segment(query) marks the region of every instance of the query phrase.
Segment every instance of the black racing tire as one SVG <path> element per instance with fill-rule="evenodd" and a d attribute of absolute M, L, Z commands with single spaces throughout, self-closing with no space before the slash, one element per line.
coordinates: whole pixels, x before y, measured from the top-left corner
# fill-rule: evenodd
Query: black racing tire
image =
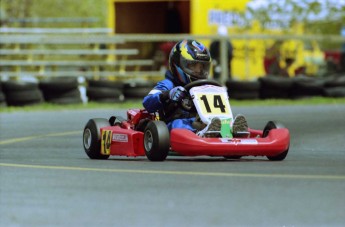
<path fill-rule="evenodd" d="M 225 82 L 225 84 L 226 86 L 229 91 L 229 92 L 234 91 L 241 91 L 245 92 L 252 91 L 259 91 L 260 87 L 260 82 L 256 80 L 257 81 L 238 81 L 230 79 Z"/>
<path fill-rule="evenodd" d="M 248 100 L 259 99 L 259 91 L 249 91 L 241 90 L 243 91 L 235 90 L 228 90 L 228 95 L 230 99 L 243 100 Z"/>
<path fill-rule="evenodd" d="M 94 100 L 108 98 L 119 99 L 119 101 L 122 96 L 123 98 L 123 94 L 121 90 L 116 88 L 98 87 L 87 87 L 86 92 L 87 97 L 91 100 Z"/>
<path fill-rule="evenodd" d="M 1 81 L 0 84 L 0 107 L 6 107 L 7 106 L 6 97 L 4 93 L 2 92 L 1 87 Z"/>
<path fill-rule="evenodd" d="M 61 105 L 77 104 L 81 104 L 82 102 L 82 101 L 81 97 L 57 97 L 59 98 L 54 98 L 49 100 L 48 102 L 51 103 Z"/>
<path fill-rule="evenodd" d="M 327 87 L 345 87 L 345 75 L 341 75 L 341 76 L 332 77 L 328 79 L 328 77 L 326 80 L 324 86 Z"/>
<path fill-rule="evenodd" d="M 40 90 L 36 89 L 37 90 L 30 90 L 14 91 L 6 93 L 6 101 L 9 106 L 20 106 L 36 104 L 43 102 L 43 96 Z"/>
<path fill-rule="evenodd" d="M 124 83 L 122 81 L 118 81 L 102 80 L 87 79 L 87 81 L 88 87 L 92 87 L 109 88 L 113 89 L 114 88 L 122 90 L 124 86 Z"/>
<path fill-rule="evenodd" d="M 74 89 L 66 91 L 57 91 L 54 93 L 48 93 L 44 92 L 44 96 L 45 100 L 49 101 L 51 100 L 65 98 L 77 98 L 81 99 L 81 94 L 78 88 L 74 88 Z"/>
<path fill-rule="evenodd" d="M 55 93 L 69 91 L 78 88 L 79 85 L 78 80 L 77 78 L 66 78 L 65 77 L 61 78 L 45 79 L 40 81 L 39 84 L 40 89 L 45 93 L 50 93 L 54 94 Z"/>
<path fill-rule="evenodd" d="M 141 99 L 145 97 L 152 89 L 155 85 L 155 83 L 151 81 L 129 81 L 124 84 L 124 88 L 123 91 L 125 98 L 134 99 Z"/>
<path fill-rule="evenodd" d="M 289 90 L 293 84 L 293 80 L 290 78 L 281 77 L 268 75 L 268 76 L 263 77 L 259 78 L 260 86 L 261 87 L 268 88 L 272 88 L 282 90 Z"/>
<path fill-rule="evenodd" d="M 124 88 L 149 88 L 153 89 L 152 88 L 155 84 L 155 82 L 151 81 L 143 80 L 139 80 L 135 81 L 136 80 L 132 81 L 129 81 L 125 83 L 124 84 Z"/>
<path fill-rule="evenodd" d="M 108 120 L 103 118 L 93 118 L 95 119 L 90 119 L 87 123 L 84 128 L 83 135 L 83 145 L 85 152 L 90 159 L 108 159 L 110 155 L 103 155 L 99 152 L 101 152 L 101 139 L 100 128 L 108 126 L 110 126 L 110 124 Z"/>
<path fill-rule="evenodd" d="M 3 92 L 1 90 L 0 92 L 0 103 L 3 102 L 7 101 L 6 100 L 6 98 Z"/>
<path fill-rule="evenodd" d="M 323 94 L 323 90 L 325 81 L 317 78 L 301 76 L 293 78 L 293 84 L 290 91 L 290 98 L 294 99 L 307 97 L 318 96 L 322 96 Z"/>
<path fill-rule="evenodd" d="M 259 97 L 260 83 L 259 81 L 237 81 L 230 79 L 225 82 L 227 88 L 228 94 L 230 99 L 236 99 L 240 100 L 251 99 L 258 99 Z"/>
<path fill-rule="evenodd" d="M 259 78 L 260 85 L 259 94 L 260 98 L 263 99 L 286 99 L 290 97 L 290 92 L 293 85 L 293 81 L 291 78 L 287 78 L 268 75 L 269 76 Z"/>
<path fill-rule="evenodd" d="M 98 99 L 93 98 L 89 99 L 91 98 L 88 99 L 89 102 L 100 103 L 105 103 L 105 104 L 107 103 L 112 104 L 117 103 L 121 103 L 125 101 L 124 96 L 119 97 L 121 98 L 96 98 Z"/>
<path fill-rule="evenodd" d="M 151 90 L 152 90 L 153 86 L 149 87 L 145 87 L 131 88 L 125 88 L 124 90 L 124 94 L 125 98 L 134 99 L 141 99 L 148 95 Z"/>
<path fill-rule="evenodd" d="M 46 101 L 47 102 L 55 104 L 75 104 L 82 103 L 82 100 L 80 91 L 78 88 L 74 88 L 74 89 L 66 91 L 55 91 L 55 93 L 44 93 L 44 97 Z"/>
<path fill-rule="evenodd" d="M 15 81 L 3 81 L 2 84 L 2 89 L 7 95 L 7 92 L 13 92 L 37 90 L 39 89 L 38 84 L 38 83 L 33 82 Z"/>
<path fill-rule="evenodd" d="M 6 99 L 6 97 L 3 91 L 2 90 L 2 83 L 0 80 L 0 107 L 4 107 L 7 106 Z"/>
<path fill-rule="evenodd" d="M 345 97 L 345 86 L 341 87 L 340 86 L 338 87 L 328 87 L 324 88 L 324 92 L 323 90 L 324 96 L 329 97 L 334 97 L 336 98 L 341 97 Z"/>
<path fill-rule="evenodd" d="M 266 125 L 263 131 L 263 138 L 267 137 L 271 129 L 275 129 L 284 128 L 286 127 L 282 124 L 278 122 L 273 121 L 269 121 Z M 267 156 L 267 158 L 271 161 L 281 161 L 285 159 L 288 153 L 289 149 L 289 147 L 287 150 L 276 156 Z"/>
<path fill-rule="evenodd" d="M 259 95 L 260 99 L 289 99 L 290 97 L 290 91 L 278 89 L 279 88 L 269 88 L 271 87 L 266 88 L 262 87 L 260 90 Z"/>
<path fill-rule="evenodd" d="M 169 131 L 166 125 L 163 121 L 152 121 L 147 124 L 147 125 L 144 131 L 144 145 L 145 153 L 147 157 L 150 161 L 164 161 L 166 158 L 169 152 L 170 148 L 170 136 Z"/>

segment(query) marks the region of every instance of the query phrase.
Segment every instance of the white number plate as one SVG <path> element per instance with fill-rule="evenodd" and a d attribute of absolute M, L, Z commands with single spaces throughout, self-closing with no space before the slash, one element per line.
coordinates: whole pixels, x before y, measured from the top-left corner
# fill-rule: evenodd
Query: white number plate
<path fill-rule="evenodd" d="M 207 124 L 213 117 L 225 118 L 229 118 L 233 119 L 232 111 L 231 110 L 228 95 L 226 89 L 222 87 L 210 85 L 202 85 L 204 86 L 193 87 L 190 91 L 190 93 L 193 98 L 193 102 L 197 110 L 202 121 Z"/>

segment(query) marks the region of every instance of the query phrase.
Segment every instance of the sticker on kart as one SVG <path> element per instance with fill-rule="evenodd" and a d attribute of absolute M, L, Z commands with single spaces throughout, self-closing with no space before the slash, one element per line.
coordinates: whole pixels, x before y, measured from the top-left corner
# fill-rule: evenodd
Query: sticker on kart
<path fill-rule="evenodd" d="M 110 149 L 112 138 L 112 131 L 110 130 L 104 130 L 102 131 L 101 140 L 101 154 L 104 155 L 110 155 Z"/>
<path fill-rule="evenodd" d="M 254 145 L 258 144 L 258 141 L 255 139 L 239 139 L 231 138 L 233 139 L 224 138 L 220 138 L 221 142 L 226 143 L 238 145 L 238 144 L 249 145 Z"/>
<path fill-rule="evenodd" d="M 128 135 L 124 134 L 113 134 L 112 137 L 112 141 L 117 142 L 128 142 Z"/>

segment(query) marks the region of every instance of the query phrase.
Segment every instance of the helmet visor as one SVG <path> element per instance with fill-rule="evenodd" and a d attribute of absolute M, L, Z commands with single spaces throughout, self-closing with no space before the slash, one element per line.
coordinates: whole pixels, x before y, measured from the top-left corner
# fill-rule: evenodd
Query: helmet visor
<path fill-rule="evenodd" d="M 181 68 L 182 68 L 184 72 L 193 77 L 196 79 L 204 79 L 208 78 L 210 67 L 210 62 L 208 61 L 189 60 L 186 59 L 181 59 Z"/>

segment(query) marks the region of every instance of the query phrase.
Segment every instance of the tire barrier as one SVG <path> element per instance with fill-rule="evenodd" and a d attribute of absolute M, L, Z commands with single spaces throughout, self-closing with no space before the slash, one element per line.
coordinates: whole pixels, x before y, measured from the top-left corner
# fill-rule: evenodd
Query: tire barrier
<path fill-rule="evenodd" d="M 81 94 L 79 90 L 79 84 L 77 78 L 54 78 L 52 79 L 46 79 L 42 80 L 39 82 L 39 86 L 43 93 L 45 101 L 50 103 L 59 104 L 73 104 L 82 103 Z"/>
<path fill-rule="evenodd" d="M 43 102 L 44 100 L 42 93 L 39 87 L 38 83 L 33 82 L 11 81 L 5 81 L 3 82 L 2 83 L 2 89 L 6 100 L 6 104 L 9 106 L 20 106 L 38 104 Z"/>
<path fill-rule="evenodd" d="M 323 89 L 325 81 L 323 79 L 307 77 L 305 76 L 300 76 L 290 79 L 293 81 L 292 86 L 290 90 L 290 98 L 293 99 L 306 98 L 316 96 L 323 96 Z"/>
<path fill-rule="evenodd" d="M 345 97 L 345 74 L 339 74 L 323 78 L 319 78 L 303 76 L 299 76 L 292 78 L 284 78 L 270 75 L 262 77 L 255 81 L 243 81 L 229 80 L 225 82 L 230 99 L 244 100 L 247 99 L 295 99 L 316 96 L 332 97 L 336 98 L 341 97 Z M 0 81 L 0 107 L 13 106 L 22 106 L 42 103 L 47 102 L 57 104 L 71 104 L 82 103 L 81 93 L 79 89 L 79 83 L 77 78 L 54 78 L 44 79 L 38 82 L 10 81 Z M 156 83 L 151 81 L 136 81 L 124 82 L 105 80 L 86 80 L 86 93 L 88 101 L 112 103 L 121 102 L 127 99 L 142 99 L 149 93 Z"/>
<path fill-rule="evenodd" d="M 86 94 L 88 98 L 88 101 L 91 101 L 104 103 L 108 103 L 123 102 L 125 99 L 123 92 L 123 88 L 124 86 L 123 82 L 119 81 L 101 80 L 93 80 L 89 79 L 87 80 L 86 81 Z"/>
<path fill-rule="evenodd" d="M 143 99 L 152 89 L 152 88 L 157 84 L 151 81 L 129 81 L 131 82 L 126 82 L 124 85 L 124 94 L 126 99 Z"/>
<path fill-rule="evenodd" d="M 293 81 L 289 78 L 285 78 L 273 76 L 270 75 L 265 77 L 259 78 L 260 86 L 260 95 L 259 95 L 261 99 L 273 99 L 271 98 L 278 99 L 286 99 L 290 98 L 290 93 L 293 83 Z"/>
<path fill-rule="evenodd" d="M 330 78 L 325 82 L 324 87 L 324 96 L 327 97 L 345 97 L 345 75 L 341 76 L 334 76 Z"/>
<path fill-rule="evenodd" d="M 259 95 L 258 95 L 260 99 L 297 99 L 317 96 L 332 97 L 345 97 L 345 75 L 337 75 L 325 78 L 319 78 L 304 76 L 298 76 L 293 78 L 277 77 L 279 76 L 268 75 L 260 78 L 256 81 L 238 81 L 230 80 L 226 81 L 226 85 L 230 98 L 239 100 L 244 99 L 256 99 L 255 90 L 258 85 Z"/>
<path fill-rule="evenodd" d="M 2 83 L 0 80 L 0 107 L 6 107 L 7 106 L 6 99 L 5 95 L 2 90 Z"/>
<path fill-rule="evenodd" d="M 234 99 L 242 100 L 249 99 L 259 99 L 260 83 L 259 81 L 243 81 L 227 80 L 225 83 L 228 90 L 228 92 L 229 98 Z"/>

